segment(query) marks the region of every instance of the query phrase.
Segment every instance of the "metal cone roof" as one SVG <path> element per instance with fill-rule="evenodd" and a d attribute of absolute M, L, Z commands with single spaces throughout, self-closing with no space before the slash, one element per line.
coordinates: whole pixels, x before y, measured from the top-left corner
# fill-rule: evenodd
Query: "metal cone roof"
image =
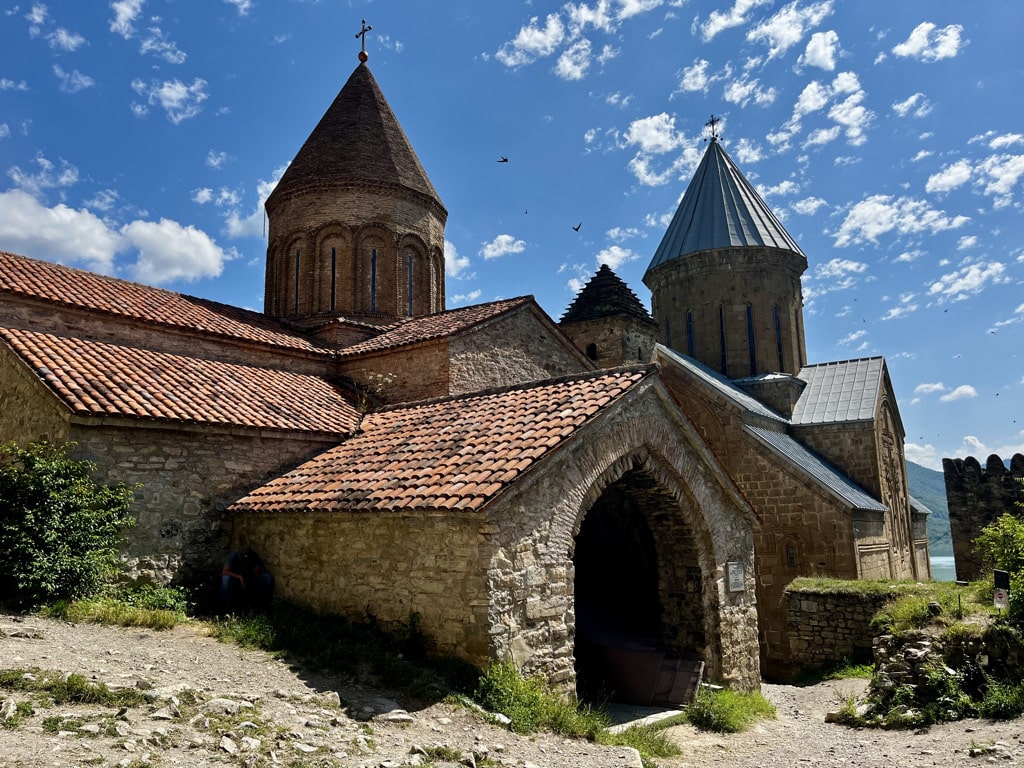
<path fill-rule="evenodd" d="M 754 188 L 747 180 L 716 139 L 712 139 L 648 268 L 648 272 L 665 263 L 686 255 L 710 249 L 757 246 L 785 249 L 802 255 L 802 251 Z"/>

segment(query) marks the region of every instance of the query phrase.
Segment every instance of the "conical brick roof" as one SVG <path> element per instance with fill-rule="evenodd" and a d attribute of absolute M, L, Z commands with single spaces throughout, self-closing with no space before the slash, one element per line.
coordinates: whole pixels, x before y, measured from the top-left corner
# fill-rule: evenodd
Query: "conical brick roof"
<path fill-rule="evenodd" d="M 278 200 L 299 193 L 331 186 L 363 183 L 401 188 L 424 195 L 443 208 L 442 204 L 404 132 L 367 65 L 362 62 L 354 71 L 298 152 L 267 201 L 269 208 Z"/>
<path fill-rule="evenodd" d="M 598 271 L 581 290 L 559 321 L 563 324 L 601 319 L 611 316 L 626 315 L 654 325 L 654 320 L 632 290 L 611 269 L 607 264 L 602 264 Z"/>
<path fill-rule="evenodd" d="M 665 263 L 686 255 L 712 249 L 756 246 L 783 249 L 803 255 L 799 247 L 754 188 L 747 180 L 716 139 L 712 139 L 648 268 L 647 273 Z"/>

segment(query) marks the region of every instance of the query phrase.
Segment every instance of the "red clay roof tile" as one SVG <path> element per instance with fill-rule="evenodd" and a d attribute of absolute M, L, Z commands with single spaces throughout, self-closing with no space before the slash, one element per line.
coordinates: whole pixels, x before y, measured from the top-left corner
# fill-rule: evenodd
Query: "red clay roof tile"
<path fill-rule="evenodd" d="M 233 505 L 234 510 L 261 511 L 310 508 L 334 510 L 371 509 L 382 512 L 413 507 L 479 509 L 600 412 L 604 411 L 655 370 L 646 366 L 595 372 L 523 387 L 402 406 L 365 416 L 359 434 L 244 497 Z M 515 447 L 513 434 L 535 430 L 538 436 Z M 604 408 L 590 407 L 600 398 L 606 401 Z M 422 460 L 412 464 L 407 461 L 410 452 Z M 409 492 L 416 501 L 414 506 L 402 494 Z M 537 452 L 537 444 L 550 446 Z"/>
<path fill-rule="evenodd" d="M 0 291 L 62 305 L 189 331 L 206 333 L 248 342 L 323 353 L 328 350 L 294 330 L 260 313 L 190 296 L 0 251 Z"/>
<path fill-rule="evenodd" d="M 230 425 L 255 428 L 344 433 L 351 432 L 358 424 L 359 414 L 338 389 L 324 379 L 315 376 L 193 358 L 25 330 L 0 328 L 0 342 L 5 342 L 75 414 L 105 414 L 172 421 Z"/>

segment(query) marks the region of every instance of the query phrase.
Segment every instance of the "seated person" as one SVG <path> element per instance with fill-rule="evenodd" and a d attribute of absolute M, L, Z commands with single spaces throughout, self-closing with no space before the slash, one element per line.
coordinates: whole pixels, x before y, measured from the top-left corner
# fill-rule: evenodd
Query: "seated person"
<path fill-rule="evenodd" d="M 229 613 L 244 612 L 252 610 L 262 612 L 268 608 L 273 597 L 274 583 L 273 575 L 267 570 L 258 554 L 250 546 L 240 550 L 232 551 L 228 556 L 222 569 L 221 584 L 221 598 L 224 609 Z"/>

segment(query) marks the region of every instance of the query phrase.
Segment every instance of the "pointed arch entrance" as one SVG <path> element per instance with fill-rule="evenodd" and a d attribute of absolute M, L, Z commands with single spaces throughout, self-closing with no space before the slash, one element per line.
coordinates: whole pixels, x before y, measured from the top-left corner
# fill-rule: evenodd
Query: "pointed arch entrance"
<path fill-rule="evenodd" d="M 587 510 L 574 543 L 575 663 L 578 697 L 591 703 L 609 700 L 640 704 L 685 702 L 692 695 L 698 682 L 706 650 L 705 611 L 702 598 L 703 580 L 696 538 L 680 509 L 680 501 L 646 469 L 637 464 L 606 488 Z"/>

